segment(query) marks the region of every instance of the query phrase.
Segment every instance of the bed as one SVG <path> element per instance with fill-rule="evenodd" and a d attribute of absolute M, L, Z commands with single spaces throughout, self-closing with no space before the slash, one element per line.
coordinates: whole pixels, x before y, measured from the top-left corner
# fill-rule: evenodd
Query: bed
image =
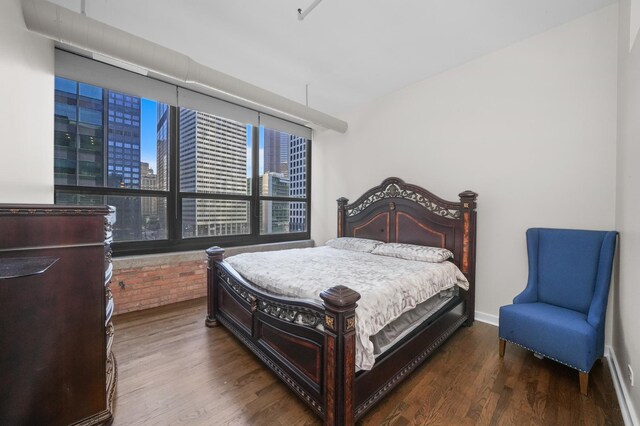
<path fill-rule="evenodd" d="M 375 362 L 364 362 L 357 344 L 356 307 L 362 295 L 333 277 L 334 285 L 321 291 L 318 298 L 285 297 L 262 283 L 249 281 L 224 259 L 224 250 L 218 247 L 208 248 L 208 309 L 206 325 L 210 327 L 222 324 L 254 353 L 328 425 L 349 425 L 361 418 L 370 408 L 396 386 L 462 325 L 472 325 L 474 318 L 475 286 L 476 192 L 463 191 L 458 202 L 445 201 L 419 186 L 408 184 L 397 178 L 388 178 L 380 185 L 369 190 L 353 203 L 344 198 L 338 199 L 337 237 L 356 237 L 388 243 L 393 242 L 445 248 L 453 253 L 453 261 L 469 285 L 458 289 L 436 306 L 426 320 L 417 322 L 407 331 L 398 335 L 375 355 Z M 325 255 L 326 251 L 304 252 L 310 262 Z M 265 265 L 265 275 L 278 275 L 278 269 Z M 259 277 L 259 269 L 253 276 Z"/>

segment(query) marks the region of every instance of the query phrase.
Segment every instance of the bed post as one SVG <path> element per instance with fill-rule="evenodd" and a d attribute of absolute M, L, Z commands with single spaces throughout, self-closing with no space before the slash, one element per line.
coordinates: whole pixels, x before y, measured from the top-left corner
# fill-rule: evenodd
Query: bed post
<path fill-rule="evenodd" d="M 353 425 L 355 409 L 354 403 L 355 357 L 356 338 L 355 329 L 355 311 L 360 294 L 341 284 L 323 291 L 320 296 L 324 302 L 325 310 L 324 330 L 325 336 L 324 390 L 325 426 L 334 425 L 338 426 Z"/>
<path fill-rule="evenodd" d="M 464 324 L 468 326 L 472 325 L 475 315 L 475 262 L 476 232 L 476 202 L 478 194 L 472 191 L 467 190 L 459 194 L 460 200 L 462 205 L 463 233 L 463 251 L 461 265 L 462 270 L 469 282 L 469 289 L 465 294 L 468 319 Z"/>
<path fill-rule="evenodd" d="M 222 262 L 224 258 L 224 249 L 217 246 L 215 246 L 206 250 L 208 258 L 207 267 L 207 306 L 208 310 L 205 325 L 208 327 L 215 327 L 219 324 L 216 318 L 217 310 L 217 305 L 218 275 L 216 272 L 216 262 Z"/>
<path fill-rule="evenodd" d="M 345 237 L 345 208 L 349 200 L 346 198 L 342 197 L 336 200 L 338 204 L 337 215 L 337 237 Z"/>

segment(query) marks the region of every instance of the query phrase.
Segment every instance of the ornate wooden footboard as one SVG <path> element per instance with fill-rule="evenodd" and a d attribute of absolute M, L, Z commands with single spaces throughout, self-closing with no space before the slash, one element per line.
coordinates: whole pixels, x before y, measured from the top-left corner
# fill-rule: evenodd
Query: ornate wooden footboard
<path fill-rule="evenodd" d="M 460 202 L 447 202 L 419 187 L 406 184 L 401 179 L 391 178 L 366 193 L 351 205 L 345 198 L 338 199 L 338 236 L 350 236 L 449 248 L 454 254 L 454 260 L 470 282 L 470 289 L 448 303 L 439 313 L 422 324 L 388 351 L 377 359 L 372 370 L 355 373 L 355 311 L 360 294 L 339 284 L 320 293 L 323 303 L 278 296 L 265 292 L 239 275 L 224 259 L 224 250 L 218 247 L 208 248 L 208 314 L 205 325 L 212 327 L 221 323 L 233 333 L 321 417 L 326 425 L 351 425 L 399 383 L 465 322 L 468 326 L 473 322 L 475 274 L 475 202 L 477 194 L 467 191 L 460 194 Z"/>

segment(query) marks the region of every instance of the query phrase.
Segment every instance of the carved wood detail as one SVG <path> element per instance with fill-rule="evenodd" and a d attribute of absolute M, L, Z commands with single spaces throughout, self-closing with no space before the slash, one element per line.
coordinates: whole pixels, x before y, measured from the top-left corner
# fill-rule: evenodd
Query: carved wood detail
<path fill-rule="evenodd" d="M 351 316 L 351 317 L 346 318 L 345 329 L 345 331 L 350 331 L 355 329 L 355 320 L 356 320 L 355 316 Z"/>
<path fill-rule="evenodd" d="M 256 300 L 255 296 L 234 280 L 231 280 L 229 276 L 222 270 L 218 270 L 218 275 L 227 285 L 231 289 L 244 300 L 252 306 Z"/>
<path fill-rule="evenodd" d="M 343 237 L 344 235 L 344 211 L 345 207 L 349 200 L 343 197 L 337 200 L 338 205 L 337 220 L 338 226 L 338 230 L 337 237 Z"/>
<path fill-rule="evenodd" d="M 314 328 L 323 322 L 323 318 L 321 314 L 301 307 L 259 298 L 259 296 L 251 292 L 231 277 L 222 269 L 218 269 L 218 276 L 223 280 L 225 284 L 244 300 L 252 307 L 252 311 L 257 309 L 272 316 L 285 321 L 305 326 Z"/>
<path fill-rule="evenodd" d="M 324 323 L 326 328 L 331 330 L 335 330 L 335 322 L 334 317 L 333 317 L 329 315 L 325 315 L 325 323 Z"/>
<path fill-rule="evenodd" d="M 265 300 L 259 300 L 257 305 L 259 310 L 279 319 L 289 322 L 305 326 L 314 328 L 322 323 L 322 317 L 320 313 L 305 310 L 302 308 Z"/>
<path fill-rule="evenodd" d="M 449 204 L 445 201 L 440 199 L 427 191 L 412 185 L 406 185 L 401 179 L 395 178 L 391 178 L 384 181 L 380 187 L 372 189 L 352 205 L 346 206 L 346 216 L 351 217 L 361 213 L 374 203 L 385 199 L 398 198 L 408 200 L 416 203 L 436 215 L 447 218 L 457 219 L 461 216 L 460 207 L 454 204 Z"/>
<path fill-rule="evenodd" d="M 107 404 L 108 410 L 111 414 L 113 411 L 113 404 L 115 397 L 116 386 L 118 378 L 118 374 L 117 363 L 115 356 L 112 351 L 109 351 L 107 362 Z"/>

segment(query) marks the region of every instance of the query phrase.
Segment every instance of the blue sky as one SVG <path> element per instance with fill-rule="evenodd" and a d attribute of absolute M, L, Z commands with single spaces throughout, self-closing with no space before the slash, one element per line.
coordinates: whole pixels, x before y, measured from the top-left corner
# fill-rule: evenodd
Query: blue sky
<path fill-rule="evenodd" d="M 154 172 L 157 172 L 156 152 L 157 138 L 157 109 L 157 103 L 154 101 L 142 98 L 141 101 L 141 118 L 140 122 L 141 150 L 141 161 L 149 163 Z"/>

